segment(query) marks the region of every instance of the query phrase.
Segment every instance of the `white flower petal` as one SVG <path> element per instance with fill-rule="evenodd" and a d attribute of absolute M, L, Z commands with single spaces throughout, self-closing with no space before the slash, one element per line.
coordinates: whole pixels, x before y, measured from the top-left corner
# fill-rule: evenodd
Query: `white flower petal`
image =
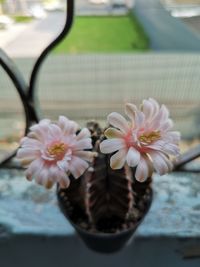
<path fill-rule="evenodd" d="M 170 131 L 172 132 L 167 132 L 163 137 L 169 141 L 167 142 L 173 142 L 171 143 L 178 144 L 180 141 L 180 136 L 181 138 L 180 132 L 176 131 Z"/>
<path fill-rule="evenodd" d="M 70 121 L 67 117 L 63 116 L 59 116 L 58 123 L 59 127 L 63 130 L 65 129 L 66 125 L 68 125 L 69 121 Z"/>
<path fill-rule="evenodd" d="M 38 184 L 43 185 L 43 178 L 39 172 L 38 174 L 34 176 L 35 182 Z"/>
<path fill-rule="evenodd" d="M 60 140 L 61 136 L 62 136 L 62 132 L 59 126 L 55 124 L 50 124 L 52 125 L 49 125 L 48 129 L 48 133 L 49 137 L 56 140 Z"/>
<path fill-rule="evenodd" d="M 60 171 L 58 167 L 59 166 L 53 165 L 51 166 L 50 166 L 48 170 L 49 172 L 49 176 L 54 183 L 58 182 L 60 177 L 59 172 L 60 174 Z"/>
<path fill-rule="evenodd" d="M 110 124 L 115 127 L 122 131 L 123 133 L 127 133 L 129 130 L 129 125 L 126 119 L 120 114 L 116 112 L 114 112 L 109 115 L 108 116 L 108 120 L 109 124 Z"/>
<path fill-rule="evenodd" d="M 29 133 L 28 136 L 29 137 L 34 136 L 35 139 L 36 137 L 39 141 L 43 142 L 45 141 L 48 130 L 48 125 L 46 125 L 40 126 L 38 123 L 37 125 L 33 125 L 30 129 L 32 132 L 33 133 Z"/>
<path fill-rule="evenodd" d="M 35 181 L 42 185 L 48 189 L 49 189 L 53 186 L 54 182 L 49 175 L 49 169 L 47 169 L 46 167 L 42 169 L 40 173 L 38 173 L 35 179 L 37 180 Z"/>
<path fill-rule="evenodd" d="M 35 139 L 27 137 L 23 137 L 20 142 L 21 147 L 22 147 L 25 148 L 23 147 L 34 149 L 32 150 L 40 149 L 41 147 L 41 142 Z"/>
<path fill-rule="evenodd" d="M 139 128 L 142 128 L 145 121 L 145 116 L 143 112 L 139 111 L 137 113 L 136 111 L 135 118 L 135 127 L 137 128 L 141 127 Z"/>
<path fill-rule="evenodd" d="M 89 166 L 89 164 L 84 160 L 78 157 L 74 156 L 73 156 L 69 164 L 69 170 L 74 177 L 75 178 L 77 179 L 78 178 L 84 173 Z"/>
<path fill-rule="evenodd" d="M 79 135 L 78 133 L 76 140 L 77 138 L 77 141 L 82 139 L 91 137 L 91 133 L 90 132 L 87 128 L 83 128 L 79 133 Z"/>
<path fill-rule="evenodd" d="M 39 174 L 42 169 L 44 165 L 42 160 L 41 159 L 37 159 L 33 161 L 32 162 L 31 164 L 30 164 L 28 168 L 25 172 L 26 177 L 28 180 L 32 180 L 34 176 L 36 176 L 38 172 Z"/>
<path fill-rule="evenodd" d="M 138 166 L 138 164 L 140 160 L 140 152 L 135 149 L 134 147 L 130 147 L 127 154 L 126 161 L 127 159 L 127 164 L 131 167 L 135 167 L 137 164 Z"/>
<path fill-rule="evenodd" d="M 131 119 L 132 123 L 134 123 L 135 119 L 135 114 L 138 110 L 136 106 L 135 105 L 131 103 L 127 103 L 125 106 L 125 112 L 127 116 Z"/>
<path fill-rule="evenodd" d="M 89 161 L 87 162 L 92 162 L 95 156 L 96 158 L 98 154 L 96 152 L 86 151 L 75 151 L 74 154 L 76 156 L 83 159 L 84 160 Z"/>
<path fill-rule="evenodd" d="M 172 165 L 169 160 L 168 160 L 166 156 L 160 152 L 156 151 L 151 151 L 147 153 L 150 155 L 150 156 L 152 160 L 153 165 L 156 171 L 159 175 L 163 175 L 167 173 L 172 170 Z"/>
<path fill-rule="evenodd" d="M 113 155 L 110 159 L 110 165 L 112 169 L 120 169 L 124 166 L 126 158 L 127 150 L 128 149 L 121 149 Z"/>
<path fill-rule="evenodd" d="M 178 156 L 180 154 L 180 150 L 178 146 L 174 144 L 170 143 L 166 143 L 163 148 L 163 152 L 164 152 L 171 155 L 176 156 Z"/>
<path fill-rule="evenodd" d="M 158 103 L 155 99 L 151 98 L 149 98 L 148 101 L 150 101 L 152 103 L 153 107 L 153 116 L 155 116 L 158 112 L 160 108 L 160 107 Z"/>
<path fill-rule="evenodd" d="M 23 168 L 28 168 L 28 166 L 37 158 L 34 157 L 30 158 L 32 157 L 29 158 L 19 159 L 21 166 L 25 167 Z"/>
<path fill-rule="evenodd" d="M 108 138 L 123 138 L 124 135 L 121 131 L 114 128 L 109 128 L 105 130 L 104 135 Z"/>
<path fill-rule="evenodd" d="M 134 124 L 135 127 L 143 126 L 142 125 L 144 121 L 145 117 L 144 113 L 139 110 L 136 106 L 130 103 L 128 103 L 127 105 L 126 103 L 125 110 L 127 115 L 128 115 L 132 122 L 132 128 Z"/>
<path fill-rule="evenodd" d="M 40 120 L 39 124 L 40 126 L 44 126 L 45 124 L 45 126 L 50 124 L 51 122 L 51 120 L 47 119 L 43 119 L 41 120 Z"/>
<path fill-rule="evenodd" d="M 40 136 L 41 135 L 39 135 L 35 132 L 30 132 L 26 135 L 28 136 L 23 138 L 28 138 L 26 137 L 33 139 L 37 139 L 35 140 L 41 141 L 40 138 L 41 140 Z M 20 141 L 23 142 L 23 140 Z"/>
<path fill-rule="evenodd" d="M 43 130 L 48 130 L 48 127 L 50 123 L 50 120 L 43 119 L 45 120 L 41 120 L 38 124 L 35 124 L 30 127 L 30 131 L 40 135 L 40 134 L 43 135 Z"/>
<path fill-rule="evenodd" d="M 163 104 L 161 107 L 162 116 L 162 120 L 164 121 L 168 119 L 170 114 L 169 115 L 169 111 L 167 107 Z"/>
<path fill-rule="evenodd" d="M 41 120 L 38 124 L 35 124 L 30 127 L 30 131 L 34 132 L 38 135 L 41 135 L 39 136 L 43 138 L 45 137 L 48 130 L 49 124 L 50 126 L 51 121 L 47 119 L 45 119 Z"/>
<path fill-rule="evenodd" d="M 100 143 L 100 150 L 101 152 L 106 154 L 111 153 L 124 148 L 126 147 L 126 145 L 123 139 L 118 138 L 105 140 L 104 141 Z"/>
<path fill-rule="evenodd" d="M 64 135 L 68 135 L 75 134 L 77 131 L 79 127 L 77 123 L 63 116 L 60 116 L 59 119 L 58 124 L 61 128 L 63 132 Z"/>
<path fill-rule="evenodd" d="M 26 179 L 29 181 L 32 181 L 33 180 L 33 176 L 31 172 L 29 172 L 31 171 L 27 169 L 25 172 Z"/>
<path fill-rule="evenodd" d="M 70 124 L 68 130 L 68 134 L 71 134 L 76 133 L 79 128 L 78 124 L 75 122 L 70 120 Z"/>
<path fill-rule="evenodd" d="M 165 145 L 165 141 L 163 140 L 160 140 L 156 141 L 150 145 L 146 146 L 149 148 L 153 150 L 163 151 L 161 150 L 163 150 Z"/>
<path fill-rule="evenodd" d="M 163 123 L 161 123 L 159 128 L 157 129 L 163 131 L 164 132 L 169 131 L 174 125 L 172 120 L 170 119 L 169 119 Z"/>
<path fill-rule="evenodd" d="M 153 119 L 153 121 L 151 123 L 151 127 L 154 129 L 162 129 L 162 125 L 164 125 L 169 119 L 168 120 L 169 115 L 169 111 L 168 110 L 165 106 L 166 105 L 162 105 L 161 107 Z"/>
<path fill-rule="evenodd" d="M 91 138 L 84 138 L 86 139 L 82 139 L 76 142 L 73 146 L 74 150 L 75 150 L 91 149 L 92 147 L 92 142 Z"/>
<path fill-rule="evenodd" d="M 143 112 L 145 116 L 146 120 L 148 120 L 152 118 L 154 110 L 153 103 L 152 105 L 151 101 L 147 100 L 143 100 L 142 109 Z"/>
<path fill-rule="evenodd" d="M 70 183 L 70 180 L 67 174 L 62 172 L 60 172 L 59 186 L 64 189 L 69 187 Z"/>
<path fill-rule="evenodd" d="M 68 125 L 66 125 L 65 129 L 64 134 L 70 135 L 71 134 L 75 134 L 77 132 L 78 128 L 79 128 L 77 123 L 73 121 L 69 121 Z"/>
<path fill-rule="evenodd" d="M 38 158 L 36 157 L 40 156 L 40 151 L 38 150 L 34 150 L 31 148 L 19 148 L 17 152 L 17 157 L 18 159 L 33 158 Z"/>
<path fill-rule="evenodd" d="M 61 170 L 65 171 L 66 173 L 68 171 L 69 165 L 68 161 L 64 158 L 63 160 L 57 161 L 57 165 L 60 169 Z"/>
<path fill-rule="evenodd" d="M 150 163 L 148 159 L 148 158 L 141 157 L 141 158 L 136 169 L 135 177 L 137 181 L 142 182 L 144 182 L 147 178 L 151 176 L 151 168 Z"/>

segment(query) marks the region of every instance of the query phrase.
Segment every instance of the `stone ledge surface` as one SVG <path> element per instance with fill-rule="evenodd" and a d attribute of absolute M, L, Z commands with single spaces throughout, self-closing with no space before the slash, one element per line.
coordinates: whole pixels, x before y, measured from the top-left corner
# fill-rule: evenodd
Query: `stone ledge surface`
<path fill-rule="evenodd" d="M 17 266 L 22 267 L 34 267 L 38 266 L 47 267 L 83 267 L 87 266 L 102 267 L 151 267 L 199 267 L 200 258 L 190 251 L 193 250 L 198 250 L 200 246 L 200 240 L 181 240 L 166 238 L 138 238 L 130 245 L 126 247 L 118 253 L 110 254 L 100 254 L 87 249 L 85 245 L 75 236 L 71 236 L 67 238 L 61 237 L 53 237 L 45 238 L 33 236 L 19 236 L 8 240 L 3 240 L 0 244 L 0 261 L 1 267 L 13 267 Z"/>
<path fill-rule="evenodd" d="M 51 190 L 46 190 L 32 182 L 25 181 L 23 170 L 4 169 L 0 169 L 0 237 L 5 237 L 11 235 L 29 235 L 54 236 L 65 236 L 73 235 L 74 231 L 68 222 L 60 212 L 57 203 L 55 192 L 55 188 Z M 160 177 L 155 174 L 153 183 L 154 197 L 153 202 L 150 210 L 144 221 L 137 231 L 137 235 L 142 238 L 155 237 L 200 238 L 200 229 L 199 225 L 200 219 L 200 175 L 196 173 L 179 172 L 170 174 Z"/>

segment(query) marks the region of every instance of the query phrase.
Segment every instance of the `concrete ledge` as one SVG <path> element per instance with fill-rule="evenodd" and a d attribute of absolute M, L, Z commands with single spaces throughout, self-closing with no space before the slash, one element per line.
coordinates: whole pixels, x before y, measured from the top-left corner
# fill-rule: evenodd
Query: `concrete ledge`
<path fill-rule="evenodd" d="M 199 266 L 200 260 L 200 183 L 199 174 L 182 172 L 169 174 L 162 177 L 154 176 L 154 200 L 149 213 L 140 227 L 137 232 L 135 241 L 129 246 L 119 253 L 109 256 L 103 256 L 89 251 L 76 236 L 73 229 L 60 212 L 57 206 L 54 190 L 47 191 L 41 187 L 29 182 L 24 179 L 23 171 L 2 169 L 0 171 L 0 256 L 2 267 L 13 266 L 27 266 L 31 267 L 36 265 L 49 267 L 58 265 L 59 267 L 66 266 L 83 266 L 93 264 L 95 267 L 100 265 L 99 259 L 105 259 L 104 266 L 137 266 L 143 267 L 148 266 L 176 266 L 187 267 Z"/>
<path fill-rule="evenodd" d="M 185 259 L 185 257 L 191 249 L 198 249 L 200 245 L 200 240 L 186 240 L 171 238 L 137 238 L 134 243 L 129 246 L 118 253 L 109 255 L 99 254 L 88 250 L 77 237 L 70 236 L 66 238 L 64 237 L 48 237 L 18 236 L 6 241 L 0 242 L 0 249 L 1 267 L 12 267 L 16 266 L 25 267 L 37 267 L 35 266 L 52 267 L 58 266 L 61 267 L 81 267 L 85 266 L 106 267 L 119 267 L 123 266 L 128 267 L 147 267 L 151 266 L 156 267 L 173 267 L 199 267 L 200 259 L 194 256 Z"/>

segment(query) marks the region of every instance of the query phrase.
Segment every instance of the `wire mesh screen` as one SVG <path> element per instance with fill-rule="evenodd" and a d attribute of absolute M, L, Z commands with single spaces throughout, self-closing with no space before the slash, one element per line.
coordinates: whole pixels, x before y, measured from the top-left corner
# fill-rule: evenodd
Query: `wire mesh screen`
<path fill-rule="evenodd" d="M 200 91 L 199 87 L 200 81 L 200 60 L 199 31 L 184 19 L 184 23 L 180 15 L 175 19 L 168 4 L 175 1 L 143 0 L 130 1 L 106 0 L 100 4 L 92 0 L 77 0 L 75 22 L 69 36 L 47 58 L 42 67 L 38 80 L 36 96 L 38 96 L 41 112 L 41 117 L 55 119 L 62 114 L 72 119 L 78 120 L 83 126 L 89 120 L 95 119 L 105 125 L 107 115 L 113 111 L 123 112 L 125 102 L 129 101 L 139 105 L 144 98 L 155 97 L 159 102 L 167 105 L 175 122 L 175 127 L 182 132 L 182 137 L 189 140 L 200 137 Z M 16 62 L 26 79 L 28 88 L 29 78 L 34 62 L 46 45 L 52 41 L 62 29 L 66 15 L 66 1 L 58 1 L 21 1 L 29 4 L 14 16 L 12 23 L 0 22 L 4 26 L 0 33 L 0 46 L 12 57 L 19 57 Z M 4 152 L 5 140 L 14 140 L 18 140 L 24 131 L 25 123 L 23 108 L 15 89 L 4 72 L 0 68 L 0 124 L 1 128 L 0 139 L 0 150 Z M 1 6 L 0 15 L 10 15 L 9 1 L 5 1 Z M 106 40 L 109 46 L 117 41 L 119 46 L 111 51 L 98 49 L 103 47 Z M 121 50 L 121 43 L 124 37 L 128 44 L 125 50 Z M 108 16 L 112 20 L 116 17 L 116 24 L 114 29 L 111 20 L 107 21 Z M 88 50 L 93 39 L 95 40 L 93 50 Z M 75 44 L 85 43 L 84 50 Z M 83 31 L 91 25 L 94 27 L 88 32 Z M 195 26 L 199 25 L 199 16 L 197 16 Z M 110 35 L 115 33 L 114 39 L 110 40 Z M 17 20 L 22 20 L 23 24 L 18 24 Z M 88 18 L 91 20 L 86 22 L 84 18 Z M 111 32 L 106 32 L 107 28 L 111 29 Z M 98 16 L 100 22 L 95 21 Z M 132 2 L 131 6 L 126 4 Z"/>
<path fill-rule="evenodd" d="M 74 119 L 84 121 L 92 119 L 96 119 L 102 121 L 106 121 L 107 114 L 113 110 L 123 112 L 123 102 L 130 101 L 139 104 L 144 98 L 153 97 L 165 104 L 170 108 L 172 117 L 176 120 L 176 128 L 182 131 L 183 137 L 187 138 L 198 137 L 200 133 L 199 119 L 200 107 L 200 54 L 161 54 L 157 54 L 95 55 L 65 56 L 51 56 L 44 65 L 40 75 L 38 94 L 43 116 L 55 119 L 60 113 Z"/>
<path fill-rule="evenodd" d="M 14 86 L 2 68 L 0 68 L 0 125 L 0 161 L 7 155 L 17 148 L 19 145 L 19 139 L 23 136 L 24 132 L 25 124 L 25 116 L 22 104 L 15 87 Z"/>

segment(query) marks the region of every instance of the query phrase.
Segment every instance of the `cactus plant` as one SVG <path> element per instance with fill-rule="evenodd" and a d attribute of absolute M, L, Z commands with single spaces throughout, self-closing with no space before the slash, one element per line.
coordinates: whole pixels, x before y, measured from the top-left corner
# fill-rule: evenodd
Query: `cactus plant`
<path fill-rule="evenodd" d="M 97 122 L 89 122 L 86 128 L 81 130 L 77 124 L 61 115 L 57 123 L 53 123 L 49 120 L 43 120 L 38 124 L 31 127 L 27 137 L 23 138 L 17 156 L 27 168 L 26 175 L 29 180 L 35 178 L 36 182 L 50 188 L 57 182 L 57 193 L 60 207 L 65 214 L 85 240 L 87 245 L 100 251 L 109 252 L 119 249 L 123 244 L 135 230 L 144 217 L 148 210 L 152 199 L 152 191 L 151 187 L 152 175 L 154 169 L 160 176 L 174 170 L 170 155 L 175 156 L 179 154 L 178 146 L 180 138 L 179 132 L 171 131 L 173 124 L 169 116 L 169 111 L 164 105 L 160 106 L 155 99 L 143 100 L 140 110 L 135 105 L 128 103 L 125 109 L 128 120 L 118 113 L 114 112 L 108 116 L 109 127 L 103 130 Z M 113 243 L 113 234 L 118 239 L 119 245 Z M 93 243 L 98 243 L 97 247 Z"/>

